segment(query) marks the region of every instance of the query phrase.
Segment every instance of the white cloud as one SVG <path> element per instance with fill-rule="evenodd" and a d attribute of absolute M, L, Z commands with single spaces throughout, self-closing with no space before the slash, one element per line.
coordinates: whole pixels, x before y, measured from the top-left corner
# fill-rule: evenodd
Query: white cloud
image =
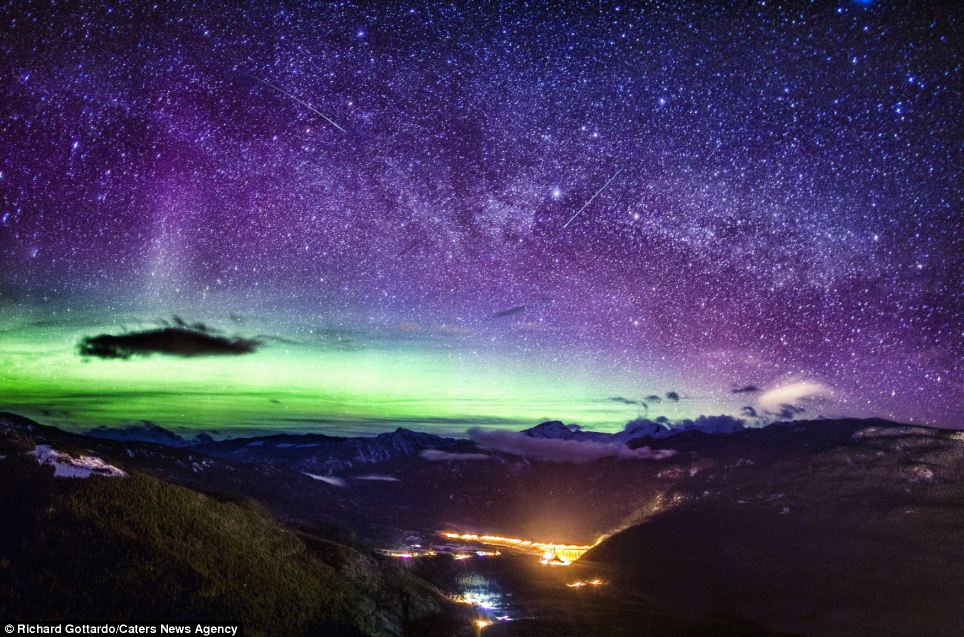
<path fill-rule="evenodd" d="M 758 397 L 757 404 L 768 411 L 778 411 L 785 405 L 797 406 L 802 401 L 833 396 L 833 391 L 830 386 L 816 381 L 806 380 L 789 382 L 767 390 Z"/>

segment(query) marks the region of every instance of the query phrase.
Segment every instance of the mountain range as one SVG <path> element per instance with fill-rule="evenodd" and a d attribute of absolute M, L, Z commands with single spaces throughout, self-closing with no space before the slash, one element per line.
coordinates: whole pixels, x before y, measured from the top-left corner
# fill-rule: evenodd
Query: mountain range
<path fill-rule="evenodd" d="M 644 615 L 662 617 L 651 634 L 675 634 L 668 626 L 682 626 L 680 634 L 715 634 L 725 627 L 751 633 L 878 635 L 952 635 L 963 622 L 964 544 L 964 432 L 906 425 L 880 420 L 791 421 L 760 428 L 735 427 L 719 419 L 669 432 L 663 423 L 637 422 L 614 434 L 591 432 L 553 420 L 506 436 L 514 444 L 492 448 L 483 437 L 455 439 L 401 429 L 365 439 L 291 434 L 168 445 L 71 434 L 7 414 L 0 429 L 19 443 L 23 455 L 40 444 L 62 453 L 94 457 L 138 479 L 93 478 L 86 483 L 157 484 L 230 503 L 256 502 L 262 515 L 283 531 L 311 535 L 305 546 L 336 544 L 354 556 L 413 536 L 430 540 L 442 528 L 595 546 L 559 577 L 605 578 L 610 584 L 584 605 L 556 591 L 563 584 L 542 573 L 520 587 L 516 600 L 541 610 L 526 620 L 491 627 L 491 634 L 534 634 L 558 628 L 570 634 L 639 634 L 622 630 Z M 617 455 L 574 461 L 569 447 L 599 447 L 670 452 L 659 455 Z M 564 444 L 566 459 L 530 455 L 533 443 L 554 451 Z M 705 632 L 691 632 L 708 617 L 717 618 Z M 701 618 L 697 624 L 671 622 L 665 618 Z M 452 617 L 442 603 L 433 617 Z M 31 472 L 44 470 L 25 456 Z M 2 469 L 13 456 L 3 452 Z M 606 614 L 618 605 L 629 610 Z"/>

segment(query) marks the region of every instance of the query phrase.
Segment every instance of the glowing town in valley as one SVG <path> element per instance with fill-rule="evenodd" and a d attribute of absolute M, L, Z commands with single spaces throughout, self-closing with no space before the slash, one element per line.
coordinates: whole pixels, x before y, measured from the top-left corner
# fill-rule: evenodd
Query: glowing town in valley
<path fill-rule="evenodd" d="M 484 535 L 469 533 L 461 533 L 450 531 L 444 531 L 439 534 L 449 540 L 456 540 L 516 550 L 524 552 L 537 554 L 540 558 L 540 563 L 549 566 L 569 566 L 595 545 L 583 545 L 548 543 L 530 540 L 492 535 Z"/>

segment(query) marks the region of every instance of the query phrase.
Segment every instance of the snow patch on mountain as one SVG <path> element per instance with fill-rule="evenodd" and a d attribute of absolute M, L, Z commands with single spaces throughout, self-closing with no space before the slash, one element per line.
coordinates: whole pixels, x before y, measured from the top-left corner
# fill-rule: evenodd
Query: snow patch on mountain
<path fill-rule="evenodd" d="M 852 437 L 855 441 L 904 437 L 913 436 L 933 437 L 941 435 L 939 430 L 923 427 L 907 426 L 898 426 L 882 427 L 874 426 L 866 427 L 855 432 Z"/>
<path fill-rule="evenodd" d="M 394 482 L 399 482 L 400 480 L 394 476 L 377 474 L 369 474 L 367 475 L 363 475 L 353 476 L 354 479 L 358 480 L 371 481 Z"/>
<path fill-rule="evenodd" d="M 86 456 L 73 457 L 67 454 L 55 450 L 48 445 L 36 445 L 34 452 L 38 464 L 54 466 L 54 477 L 77 478 L 88 478 L 94 475 L 106 477 L 126 477 L 127 473 L 95 456 Z"/>
<path fill-rule="evenodd" d="M 303 474 L 315 480 L 323 482 L 332 486 L 341 487 L 346 487 L 346 482 L 344 479 L 332 476 L 326 476 L 305 472 Z"/>

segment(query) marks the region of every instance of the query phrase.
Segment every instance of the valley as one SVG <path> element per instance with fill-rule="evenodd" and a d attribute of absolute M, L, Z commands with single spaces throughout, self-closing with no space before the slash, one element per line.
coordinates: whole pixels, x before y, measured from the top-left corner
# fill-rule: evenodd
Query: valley
<path fill-rule="evenodd" d="M 51 453 L 72 449 L 89 464 L 184 487 L 231 502 L 253 502 L 314 547 L 349 546 L 438 590 L 441 614 L 460 627 L 492 634 L 525 635 L 554 627 L 576 635 L 615 634 L 627 626 L 653 626 L 649 634 L 767 634 L 774 631 L 801 634 L 911 634 L 916 626 L 926 626 L 931 634 L 947 634 L 964 619 L 953 599 L 964 590 L 964 575 L 953 565 L 964 563 L 964 551 L 955 539 L 964 528 L 964 436 L 958 432 L 863 420 L 791 422 L 721 434 L 687 431 L 659 441 L 674 454 L 659 460 L 604 458 L 582 463 L 548 461 L 489 449 L 474 442 L 401 431 L 365 440 L 313 437 L 222 441 L 180 446 L 108 438 L 73 434 L 5 414 L 2 430 Z M 627 448 L 654 444 L 645 436 L 624 442 Z M 324 482 L 305 475 L 307 469 L 328 472 Z M 448 454 L 445 460 L 432 460 L 431 449 Z"/>

